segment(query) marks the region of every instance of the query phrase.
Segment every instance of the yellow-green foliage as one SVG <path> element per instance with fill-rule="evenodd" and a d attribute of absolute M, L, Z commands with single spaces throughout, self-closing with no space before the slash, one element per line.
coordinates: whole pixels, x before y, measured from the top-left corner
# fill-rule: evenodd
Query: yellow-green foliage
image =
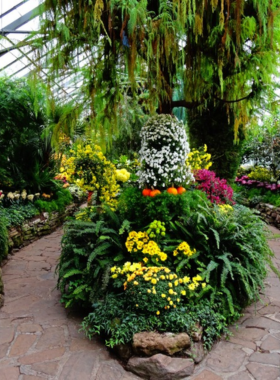
<path fill-rule="evenodd" d="M 195 170 L 204 169 L 208 169 L 210 168 L 212 164 L 211 159 L 211 154 L 207 153 L 207 146 L 208 145 L 204 144 L 204 147 L 200 147 L 199 149 L 193 149 L 188 155 L 186 162 L 187 165 L 191 167 L 192 171 Z"/>
<path fill-rule="evenodd" d="M 272 178 L 272 172 L 268 169 L 261 167 L 255 167 L 248 175 L 249 178 L 253 180 L 264 181 L 270 182 Z"/>
<path fill-rule="evenodd" d="M 106 202 L 113 210 L 117 204 L 116 195 L 119 189 L 116 178 L 116 166 L 106 159 L 102 152 L 100 147 L 96 145 L 92 147 L 89 145 L 84 146 L 78 145 L 76 149 L 70 151 L 71 155 L 60 169 L 61 175 L 65 177 L 69 183 L 74 183 L 82 189 L 84 190 L 96 192 L 98 199 L 101 203 Z"/>

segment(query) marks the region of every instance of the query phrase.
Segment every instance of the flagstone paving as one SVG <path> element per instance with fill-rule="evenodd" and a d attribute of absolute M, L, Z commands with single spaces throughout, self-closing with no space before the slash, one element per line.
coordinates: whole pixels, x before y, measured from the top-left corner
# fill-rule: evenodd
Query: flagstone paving
<path fill-rule="evenodd" d="M 140 378 L 124 370 L 112 353 L 107 350 L 98 338 L 90 342 L 79 330 L 82 316 L 66 311 L 59 301 L 60 295 L 55 286 L 54 270 L 60 253 L 60 241 L 62 233 L 62 228 L 17 252 L 3 268 L 3 277 L 5 288 L 5 303 L 0 312 L 0 380 L 136 380 Z M 280 380 L 280 281 L 272 271 L 266 279 L 266 289 L 260 302 L 247 308 L 244 312 L 244 316 L 231 329 L 233 334 L 228 341 L 224 340 L 219 341 L 201 363 L 195 367 L 194 374 L 186 379 L 191 380 Z M 280 270 L 280 238 L 270 240 L 269 244 L 275 253 L 275 263 Z M 279 236 L 279 230 L 271 227 L 271 231 Z"/>

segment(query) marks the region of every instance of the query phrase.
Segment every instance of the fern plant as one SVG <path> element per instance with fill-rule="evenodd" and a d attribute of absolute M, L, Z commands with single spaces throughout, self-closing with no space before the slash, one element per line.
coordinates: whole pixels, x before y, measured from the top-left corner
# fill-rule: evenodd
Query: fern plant
<path fill-rule="evenodd" d="M 205 204 L 205 208 L 201 206 L 189 217 L 184 216 L 170 225 L 174 235 L 179 239 L 185 239 L 197 250 L 197 254 L 190 258 L 189 266 L 194 273 L 200 271 L 205 280 L 209 285 L 198 297 L 208 297 L 212 300 L 217 299 L 222 303 L 223 313 L 228 319 L 234 318 L 235 312 L 240 310 L 245 306 L 258 298 L 259 291 L 264 285 L 263 281 L 267 273 L 267 263 L 275 270 L 271 259 L 273 255 L 267 244 L 264 232 L 264 223 L 251 210 L 242 206 L 235 206 L 230 210 L 226 211 L 216 205 L 213 209 Z"/>
<path fill-rule="evenodd" d="M 118 234 L 122 224 L 116 214 L 107 208 L 103 216 L 93 213 L 91 216 L 93 221 L 81 221 L 77 220 L 69 221 L 65 226 L 65 232 L 62 241 L 62 251 L 59 262 L 56 269 L 58 276 L 58 281 L 57 288 L 59 288 L 62 294 L 61 302 L 67 307 L 78 305 L 85 306 L 90 306 L 92 302 L 104 293 L 107 289 L 110 277 L 110 268 L 117 263 L 125 259 L 125 238 Z"/>

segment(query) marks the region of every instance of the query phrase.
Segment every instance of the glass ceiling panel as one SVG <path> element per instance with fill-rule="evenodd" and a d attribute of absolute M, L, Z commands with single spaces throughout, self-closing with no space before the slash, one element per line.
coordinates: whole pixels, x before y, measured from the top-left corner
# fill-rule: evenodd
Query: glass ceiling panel
<path fill-rule="evenodd" d="M 36 13 L 36 8 L 44 1 L 40 0 L 0 0 L 0 75 L 5 75 L 19 77 L 27 76 L 30 72 L 35 69 L 37 63 L 41 65 L 31 46 L 21 44 L 26 40 L 28 41 L 29 33 L 24 33 L 38 30 L 40 25 L 40 20 Z M 61 78 L 56 80 L 53 84 L 52 89 L 60 98 L 63 102 L 70 98 L 73 98 L 76 94 L 77 90 L 82 84 L 81 78 L 78 72 L 74 75 L 71 71 L 62 73 Z M 81 68 L 88 64 L 89 60 L 88 55 L 84 53 L 79 53 L 73 60 L 72 65 Z M 53 40 L 45 45 L 41 52 L 41 57 L 45 55 L 52 47 L 56 45 L 57 41 Z M 46 81 L 49 70 L 45 67 L 40 74 L 41 79 Z"/>
<path fill-rule="evenodd" d="M 0 4 L 0 10 L 1 14 L 5 13 L 6 12 L 12 8 L 20 3 L 22 3 L 22 0 L 10 0 L 8 1 L 1 1 Z"/>
<path fill-rule="evenodd" d="M 4 29 L 7 26 L 11 24 L 18 19 L 34 9 L 40 4 L 39 0 L 28 0 L 18 7 L 5 15 L 0 19 L 0 29 Z M 2 4 L 7 3 L 5 4 L 10 3 L 10 1 L 4 0 L 0 0 L 0 13 L 2 16 L 5 12 L 2 8 Z M 22 1 L 17 1 L 16 4 L 22 3 Z M 13 9 L 13 6 L 10 6 L 9 9 Z"/>

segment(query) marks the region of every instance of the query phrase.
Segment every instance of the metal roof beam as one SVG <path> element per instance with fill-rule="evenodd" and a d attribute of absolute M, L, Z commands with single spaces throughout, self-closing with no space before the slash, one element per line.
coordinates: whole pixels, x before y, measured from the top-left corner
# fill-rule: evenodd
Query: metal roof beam
<path fill-rule="evenodd" d="M 7 15 L 22 5 L 28 1 L 30 0 L 24 0 L 22 1 L 13 7 L 11 8 L 7 11 L 0 15 L 0 19 Z"/>
<path fill-rule="evenodd" d="M 4 28 L 7 30 L 11 30 L 14 31 L 10 33 L 12 33 L 17 29 L 31 20 L 36 17 L 40 14 L 41 5 L 40 5 L 28 12 L 11 23 Z"/>
<path fill-rule="evenodd" d="M 5 35 L 10 33 L 17 34 L 29 34 L 33 32 L 31 31 L 16 30 L 10 29 L 5 29 L 7 28 L 0 30 L 0 35 Z"/>

